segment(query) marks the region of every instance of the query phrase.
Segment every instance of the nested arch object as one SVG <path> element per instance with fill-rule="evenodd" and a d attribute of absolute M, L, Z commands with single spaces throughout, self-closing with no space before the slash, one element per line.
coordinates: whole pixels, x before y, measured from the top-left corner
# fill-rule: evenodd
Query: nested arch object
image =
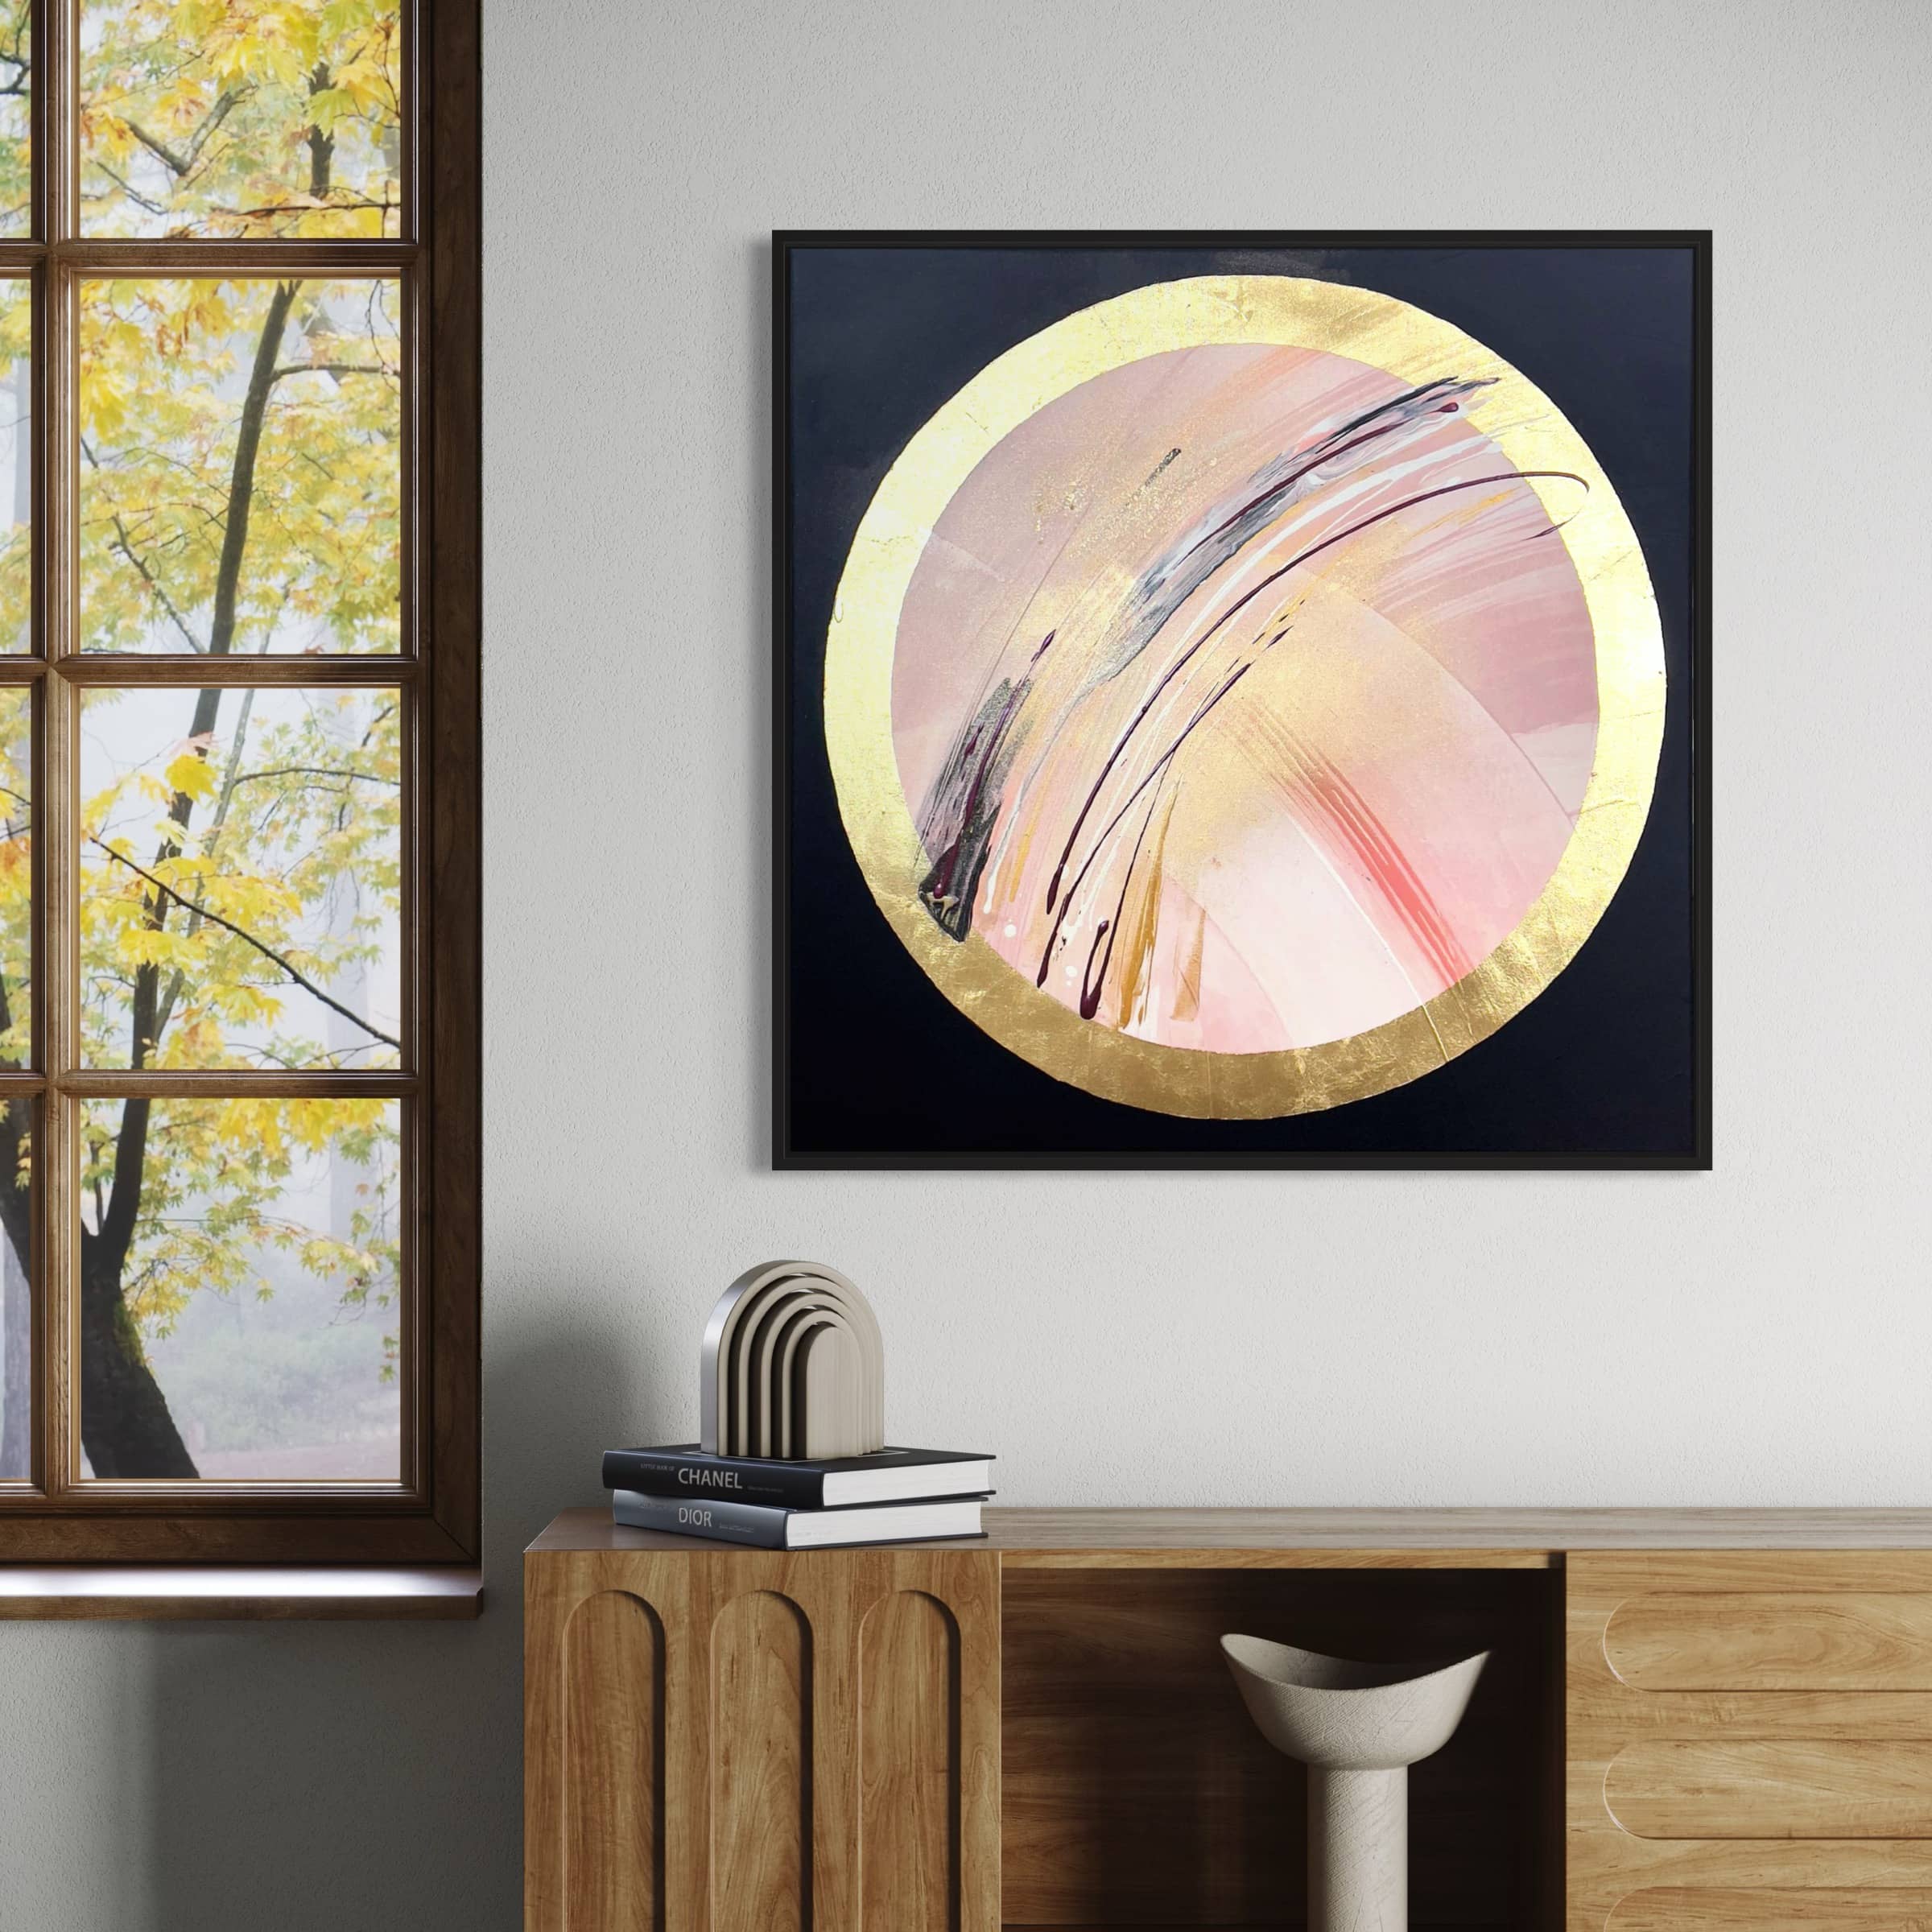
<path fill-rule="evenodd" d="M 713 1309 L 704 1340 L 700 1381 L 701 1446 L 708 1454 L 830 1459 L 873 1453 L 884 1447 L 882 1342 L 876 1319 L 864 1295 L 848 1278 L 821 1263 L 778 1260 L 758 1265 L 737 1278 Z"/>

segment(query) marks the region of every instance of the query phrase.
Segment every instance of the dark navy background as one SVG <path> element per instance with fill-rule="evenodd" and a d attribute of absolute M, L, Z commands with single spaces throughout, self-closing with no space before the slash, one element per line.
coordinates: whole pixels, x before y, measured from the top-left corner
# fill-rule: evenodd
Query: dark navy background
<path fill-rule="evenodd" d="M 788 489 L 782 478 L 776 514 L 789 517 L 790 675 L 781 700 L 780 812 L 789 812 L 789 876 L 781 888 L 776 1070 L 778 1159 L 831 1166 L 846 1155 L 890 1165 L 1075 1163 L 1097 1156 L 1137 1165 L 1316 1160 L 1689 1162 L 1697 1141 L 1690 743 L 1695 493 L 1693 250 L 1589 244 L 1556 246 L 1274 248 L 791 246 L 778 266 L 789 279 Z M 1662 609 L 1670 692 L 1665 743 L 1652 813 L 1626 881 L 1579 956 L 1540 997 L 1485 1042 L 1405 1088 L 1318 1114 L 1258 1122 L 1196 1121 L 1144 1112 L 1092 1097 L 1036 1070 L 978 1030 L 940 995 L 901 946 L 873 903 L 842 831 L 824 746 L 820 712 L 824 632 L 852 534 L 886 469 L 919 427 L 994 357 L 1074 311 L 1148 283 L 1222 272 L 1293 274 L 1363 285 L 1412 303 L 1463 328 L 1550 394 L 1607 472 L 1637 531 Z"/>

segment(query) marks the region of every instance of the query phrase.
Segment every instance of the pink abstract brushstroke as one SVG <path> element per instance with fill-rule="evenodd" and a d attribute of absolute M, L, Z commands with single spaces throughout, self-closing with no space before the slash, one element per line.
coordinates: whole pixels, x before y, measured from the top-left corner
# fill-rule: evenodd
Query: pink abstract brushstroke
<path fill-rule="evenodd" d="M 982 460 L 939 519 L 907 593 L 896 640 L 892 696 L 894 747 L 908 807 L 927 824 L 977 813 L 972 890 L 939 915 L 981 934 L 1013 967 L 1096 1022 L 1176 1046 L 1220 1052 L 1263 1051 L 1344 1038 L 1396 1018 L 1460 979 L 1522 920 L 1567 844 L 1592 765 L 1596 723 L 1594 642 L 1580 585 L 1539 497 L 1460 411 L 1453 370 L 1439 389 L 1410 392 L 1386 373 L 1317 351 L 1229 346 L 1154 356 L 1092 380 L 1035 414 Z M 1259 502 L 1224 557 L 1200 543 Z M 929 831 L 935 873 L 956 880 Z"/>

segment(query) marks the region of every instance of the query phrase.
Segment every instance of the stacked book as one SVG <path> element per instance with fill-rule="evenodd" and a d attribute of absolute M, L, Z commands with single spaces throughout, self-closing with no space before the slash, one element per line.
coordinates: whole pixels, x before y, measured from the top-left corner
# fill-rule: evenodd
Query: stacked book
<path fill-rule="evenodd" d="M 980 1536 L 980 1506 L 991 1492 L 993 1457 L 983 1454 L 891 1448 L 853 1458 L 815 1461 L 709 1455 L 696 1444 L 606 1451 L 603 1461 L 603 1484 L 613 1492 L 613 1517 L 618 1524 L 765 1548 L 795 1550 Z"/>

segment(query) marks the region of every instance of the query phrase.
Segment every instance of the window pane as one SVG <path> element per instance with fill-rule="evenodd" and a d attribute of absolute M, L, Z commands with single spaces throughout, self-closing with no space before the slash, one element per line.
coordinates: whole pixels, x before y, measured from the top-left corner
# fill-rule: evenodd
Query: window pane
<path fill-rule="evenodd" d="M 398 691 L 277 687 L 202 690 L 164 687 L 86 691 L 80 717 L 80 940 L 82 1049 L 85 1065 L 122 1068 L 374 1068 L 399 1063 L 401 700 Z"/>
<path fill-rule="evenodd" d="M 80 625 L 84 650 L 171 652 L 392 652 L 398 649 L 400 598 L 400 289 L 397 281 L 276 283 L 178 279 L 85 282 L 80 295 Z"/>
<path fill-rule="evenodd" d="M 104 1478 L 398 1479 L 401 1466 L 398 1368 L 401 1340 L 398 1158 L 401 1104 L 392 1100 L 86 1101 L 81 1108 L 80 1414 L 86 1472 Z"/>
<path fill-rule="evenodd" d="M 31 228 L 31 0 L 0 0 L 0 236 L 26 235 Z"/>
<path fill-rule="evenodd" d="M 31 692 L 26 687 L 0 687 L 0 1069 L 17 1070 L 31 1067 L 31 1006 L 32 851 L 31 799 Z"/>
<path fill-rule="evenodd" d="M 31 650 L 31 530 L 32 469 L 31 344 L 31 286 L 24 279 L 0 280 L 0 652 Z M 4 165 L 5 142 L 0 139 L 0 167 Z"/>
<path fill-rule="evenodd" d="M 29 975 L 31 960 L 31 694 L 26 688 L 0 687 L 0 1068 L 15 1070 L 31 1064 Z M 31 1255 L 29 1169 L 31 1102 L 18 1096 L 0 1104 L 0 1480 L 26 1479 L 31 1473 L 31 1349 L 28 1265 Z"/>
<path fill-rule="evenodd" d="M 31 1245 L 30 1173 L 31 1101 L 18 1096 L 0 1105 L 0 1480 L 26 1480 L 31 1474 L 31 1315 L 28 1264 Z"/>
<path fill-rule="evenodd" d="M 375 0 L 82 0 L 80 104 L 82 228 L 89 235 L 393 235 L 399 231 L 400 27 L 398 7 Z"/>

